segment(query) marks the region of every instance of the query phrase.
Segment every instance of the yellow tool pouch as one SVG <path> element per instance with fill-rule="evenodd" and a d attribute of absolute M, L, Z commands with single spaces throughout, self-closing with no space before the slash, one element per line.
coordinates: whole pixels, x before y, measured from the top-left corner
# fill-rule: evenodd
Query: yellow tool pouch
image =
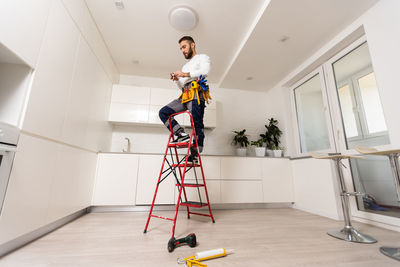
<path fill-rule="evenodd" d="M 193 88 L 187 88 L 189 89 L 184 89 L 184 90 L 181 95 L 180 97 L 183 104 L 184 103 L 194 100 L 192 99 L 194 99 L 195 91 Z"/>
<path fill-rule="evenodd" d="M 199 106 L 200 104 L 199 90 L 201 90 L 203 93 L 204 98 L 208 105 L 209 101 L 207 100 L 212 99 L 210 95 L 209 90 L 205 91 L 202 90 L 197 81 L 192 81 L 189 88 L 183 90 L 183 92 L 179 98 L 181 98 L 181 102 L 182 104 L 193 100 L 196 94 L 196 96 L 198 104 Z"/>
<path fill-rule="evenodd" d="M 180 97 L 182 102 L 182 104 L 193 100 L 196 94 L 198 104 L 200 105 L 200 101 L 198 91 L 199 86 L 197 82 L 196 81 L 192 81 L 189 88 L 185 89 L 184 90 Z"/>

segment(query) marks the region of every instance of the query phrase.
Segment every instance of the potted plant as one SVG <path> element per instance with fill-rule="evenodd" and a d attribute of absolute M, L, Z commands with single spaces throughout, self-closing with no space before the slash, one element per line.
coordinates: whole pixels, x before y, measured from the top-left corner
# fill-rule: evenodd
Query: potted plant
<path fill-rule="evenodd" d="M 265 155 L 266 149 L 264 145 L 264 140 L 261 138 L 256 141 L 251 141 L 251 145 L 255 146 L 255 153 L 257 157 L 264 157 Z"/>
<path fill-rule="evenodd" d="M 269 123 L 265 126 L 266 130 L 265 134 L 260 134 L 260 136 L 266 144 L 267 152 L 270 156 L 282 155 L 282 150 L 280 146 L 279 147 L 280 142 L 280 138 L 282 134 L 282 132 L 277 125 L 278 121 L 273 118 L 269 118 Z M 280 150 L 275 152 L 273 150 Z"/>
<path fill-rule="evenodd" d="M 283 152 L 284 148 L 280 146 L 275 147 L 274 145 L 272 152 L 273 156 L 276 157 L 282 157 Z"/>
<path fill-rule="evenodd" d="M 240 131 L 234 131 L 232 132 L 236 134 L 233 139 L 232 144 L 236 145 L 240 145 L 239 146 L 236 150 L 237 155 L 240 156 L 246 156 L 247 152 L 247 147 L 249 144 L 248 138 L 246 134 L 245 135 L 246 130 L 244 129 Z"/>

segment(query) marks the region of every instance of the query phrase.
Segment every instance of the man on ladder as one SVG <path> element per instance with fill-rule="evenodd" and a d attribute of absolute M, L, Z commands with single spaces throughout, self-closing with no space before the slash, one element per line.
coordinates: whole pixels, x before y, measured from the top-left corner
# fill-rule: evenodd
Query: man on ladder
<path fill-rule="evenodd" d="M 211 99 L 209 95 L 208 87 L 205 83 L 205 78 L 208 74 L 210 70 L 210 58 L 204 54 L 197 54 L 195 47 L 195 43 L 192 37 L 188 36 L 184 36 L 178 42 L 181 50 L 185 58 L 189 60 L 181 69 L 170 74 L 170 79 L 176 82 L 178 88 L 182 90 L 182 94 L 179 98 L 174 100 L 159 110 L 159 116 L 165 126 L 169 129 L 169 116 L 182 111 L 187 110 L 192 114 L 197 138 L 199 152 L 201 153 L 203 149 L 204 136 L 204 126 L 203 122 L 205 103 L 209 99 Z M 175 136 L 175 142 L 180 142 L 187 141 L 190 137 L 174 118 L 171 122 L 173 132 Z M 188 158 L 188 162 L 197 163 L 197 152 L 194 146 L 191 150 L 191 154 Z"/>

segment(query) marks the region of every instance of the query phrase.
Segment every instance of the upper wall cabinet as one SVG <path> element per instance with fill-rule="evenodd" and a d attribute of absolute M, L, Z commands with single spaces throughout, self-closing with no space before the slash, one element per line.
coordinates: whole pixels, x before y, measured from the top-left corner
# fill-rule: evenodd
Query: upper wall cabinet
<path fill-rule="evenodd" d="M 64 120 L 69 97 L 69 89 L 73 75 L 73 71 L 79 44 L 80 35 L 73 22 L 70 18 L 67 12 L 59 1 L 54 1 L 48 20 L 48 24 L 36 69 L 23 127 L 24 130 L 43 136 L 57 140 L 61 139 Z"/>
<path fill-rule="evenodd" d="M 44 34 L 46 24 L 48 17 L 50 6 L 57 1 L 45 0 L 37 0 L 33 1 L 29 0 L 2 0 L 0 3 L 0 43 L 2 43 L 12 51 L 19 57 L 23 59 L 30 67 L 35 68 L 36 63 Z"/>
<path fill-rule="evenodd" d="M 113 87 L 112 98 L 110 106 L 109 121 L 118 124 L 129 124 L 152 125 L 162 126 L 158 113 L 161 108 L 179 96 L 179 91 L 175 90 L 159 88 L 149 88 L 116 84 Z M 204 122 L 205 128 L 215 128 L 217 114 L 216 105 L 214 102 L 207 105 L 204 117 Z M 181 125 L 190 126 L 190 118 L 186 115 L 181 115 L 176 118 Z"/>

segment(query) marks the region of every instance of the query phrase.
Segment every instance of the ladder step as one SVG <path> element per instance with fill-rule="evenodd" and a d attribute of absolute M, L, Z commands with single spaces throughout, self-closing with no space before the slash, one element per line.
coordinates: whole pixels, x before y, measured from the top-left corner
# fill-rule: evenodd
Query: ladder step
<path fill-rule="evenodd" d="M 189 183 L 185 183 L 184 182 L 183 187 L 204 187 L 204 184 L 199 184 Z M 176 186 L 179 186 L 179 184 L 176 184 Z"/>
<path fill-rule="evenodd" d="M 190 207 L 199 208 L 205 206 L 209 206 L 207 205 L 209 204 L 205 203 L 190 201 L 186 201 L 188 202 L 184 202 L 180 203 L 181 206 L 185 206 Z"/>
<path fill-rule="evenodd" d="M 174 219 L 166 217 L 154 215 L 152 213 L 151 217 L 153 217 L 166 220 L 174 221 Z"/>
<path fill-rule="evenodd" d="M 187 163 L 186 167 L 200 167 L 200 164 L 197 164 Z M 174 164 L 170 165 L 173 167 L 177 167 L 177 166 L 181 167 L 185 167 L 185 166 L 184 162 L 183 164 Z"/>
<path fill-rule="evenodd" d="M 190 144 L 188 143 L 190 142 L 183 142 L 181 143 L 169 143 L 168 146 L 169 147 L 183 148 L 187 148 Z M 194 144 L 191 145 L 193 147 L 196 145 Z"/>

